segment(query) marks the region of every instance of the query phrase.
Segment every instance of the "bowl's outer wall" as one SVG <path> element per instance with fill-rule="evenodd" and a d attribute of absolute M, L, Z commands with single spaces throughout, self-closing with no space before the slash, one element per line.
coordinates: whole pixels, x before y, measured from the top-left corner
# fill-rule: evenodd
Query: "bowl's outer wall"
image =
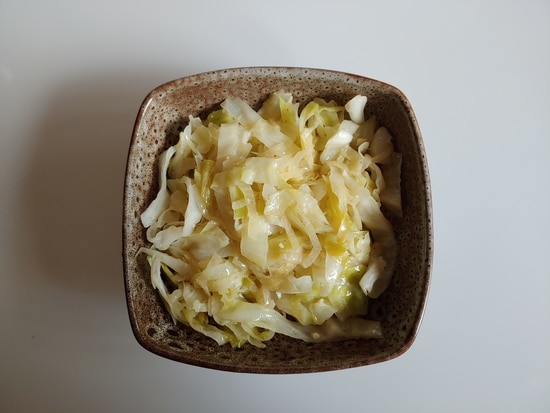
<path fill-rule="evenodd" d="M 129 316 L 135 337 L 143 347 L 163 357 L 190 364 L 222 370 L 253 373 L 301 373 L 334 370 L 376 363 L 397 357 L 410 347 L 417 333 L 426 303 L 431 272 L 433 239 L 430 185 L 425 152 L 419 128 L 411 106 L 403 94 L 393 86 L 361 76 L 317 69 L 271 67 L 229 69 L 205 73 L 176 80 L 158 87 L 147 96 L 138 113 L 129 151 L 124 188 L 123 221 L 123 259 Z M 139 248 L 147 244 L 139 216 L 155 196 L 158 189 L 157 159 L 159 154 L 177 141 L 179 133 L 187 123 L 188 115 L 201 116 L 218 106 L 227 96 L 241 97 L 257 109 L 269 94 L 281 90 L 292 93 L 295 101 L 304 104 L 317 96 L 343 104 L 358 93 L 368 96 L 366 115 L 375 115 L 380 124 L 386 126 L 393 137 L 396 150 L 402 154 L 402 186 L 403 218 L 392 218 L 398 244 L 398 260 L 390 287 L 380 298 L 371 301 L 369 316 L 381 320 L 385 338 L 378 340 L 350 340 L 331 343 L 313 344 L 277 335 L 262 350 L 250 345 L 240 349 L 218 345 L 212 340 L 184 326 L 174 325 L 157 294 L 151 286 L 148 266 L 143 256 L 136 254 Z"/>

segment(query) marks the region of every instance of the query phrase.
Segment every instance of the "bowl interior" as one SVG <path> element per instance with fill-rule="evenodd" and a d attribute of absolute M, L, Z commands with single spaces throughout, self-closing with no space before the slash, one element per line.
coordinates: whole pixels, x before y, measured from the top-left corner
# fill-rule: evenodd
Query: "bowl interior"
<path fill-rule="evenodd" d="M 410 347 L 417 333 L 426 301 L 431 271 L 432 251 L 432 233 L 430 187 L 425 155 L 420 133 L 412 108 L 403 94 L 391 85 L 363 77 L 339 72 L 315 69 L 268 67 L 230 69 L 205 73 L 173 81 L 158 87 L 146 97 L 138 114 L 129 150 L 124 190 L 123 219 L 123 260 L 127 303 L 133 333 L 140 344 L 150 351 L 164 357 L 185 363 L 222 370 L 253 373 L 301 373 L 334 370 L 376 363 L 397 357 Z M 316 97 L 334 100 L 341 104 L 358 94 L 368 95 L 367 115 L 374 114 L 393 136 L 396 150 L 402 153 L 402 185 L 403 219 L 392 219 L 398 244 L 398 257 L 391 285 L 378 299 L 370 301 L 369 317 L 381 320 L 385 338 L 374 340 L 350 340 L 338 342 L 313 344 L 277 335 L 262 350 L 250 345 L 234 350 L 229 345 L 220 347 L 212 340 L 184 326 L 174 325 L 157 294 L 149 283 L 149 268 L 143 255 L 136 256 L 137 249 L 146 245 L 145 232 L 140 222 L 140 215 L 155 196 L 158 189 L 157 159 L 159 154 L 177 141 L 179 132 L 186 124 L 189 115 L 200 116 L 209 112 L 230 95 L 242 98 L 257 109 L 271 92 L 279 90 L 292 93 L 296 101 L 305 103 Z"/>

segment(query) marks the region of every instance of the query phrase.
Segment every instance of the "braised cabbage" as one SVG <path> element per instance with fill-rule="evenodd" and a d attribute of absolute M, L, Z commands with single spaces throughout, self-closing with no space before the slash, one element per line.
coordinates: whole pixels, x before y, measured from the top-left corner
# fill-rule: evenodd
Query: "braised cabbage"
<path fill-rule="evenodd" d="M 389 132 L 372 117 L 365 119 L 366 96 L 356 96 L 343 106 L 318 98 L 309 102 L 301 109 L 291 94 L 281 91 L 270 95 L 257 112 L 240 98 L 229 97 L 205 119 L 190 116 L 177 144 L 167 149 L 159 158 L 159 192 L 141 216 L 150 246 L 140 249 L 150 264 L 152 284 L 162 297 L 175 323 L 180 322 L 223 344 L 228 343 L 235 347 L 248 343 L 260 347 L 276 333 L 312 342 L 350 338 L 376 338 L 382 336 L 380 322 L 365 319 L 369 298 L 376 298 L 387 288 L 393 274 L 397 251 L 393 227 L 382 211 L 382 206 L 397 216 L 401 215 L 400 179 L 401 155 L 395 152 Z"/>

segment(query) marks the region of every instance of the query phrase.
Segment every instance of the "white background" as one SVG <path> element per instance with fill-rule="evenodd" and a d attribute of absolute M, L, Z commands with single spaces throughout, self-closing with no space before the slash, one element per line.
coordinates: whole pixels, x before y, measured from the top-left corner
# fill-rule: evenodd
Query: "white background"
<path fill-rule="evenodd" d="M 549 412 L 550 404 L 550 4 L 547 0 L 503 1 L 236 1 L 2 0 L 0 10 L 0 412 L 324 412 L 347 411 L 406 412 Z M 416 342 L 403 356 L 386 363 L 336 372 L 285 376 L 262 376 L 212 371 L 168 361 L 142 349 L 132 335 L 125 306 L 121 254 L 122 185 L 128 145 L 137 110 L 146 94 L 159 84 L 183 76 L 222 68 L 259 65 L 304 66 L 340 70 L 383 80 L 401 89 L 412 103 L 423 134 L 431 173 L 434 208 L 435 250 L 432 283 L 426 313 Z"/>

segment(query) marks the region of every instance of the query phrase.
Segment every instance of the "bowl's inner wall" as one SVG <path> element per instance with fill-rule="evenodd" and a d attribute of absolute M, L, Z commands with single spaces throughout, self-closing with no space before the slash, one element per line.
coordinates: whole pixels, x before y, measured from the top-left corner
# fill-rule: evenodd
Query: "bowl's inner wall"
<path fill-rule="evenodd" d="M 124 263 L 126 274 L 126 286 L 130 317 L 136 338 L 143 346 L 160 355 L 192 364 L 235 371 L 276 373 L 331 370 L 374 363 L 394 357 L 407 349 L 414 338 L 426 297 L 431 261 L 431 216 L 427 172 L 419 134 L 411 118 L 412 112 L 403 95 L 393 87 L 369 79 L 330 71 L 271 68 L 253 68 L 213 72 L 174 81 L 153 91 L 142 107 L 137 120 L 128 160 L 124 202 Z M 230 95 L 243 98 L 257 109 L 271 92 L 279 90 L 292 93 L 296 101 L 304 104 L 317 96 L 343 104 L 357 94 L 368 95 L 367 115 L 374 114 L 393 136 L 396 150 L 403 154 L 402 177 L 403 219 L 392 219 L 399 247 L 396 270 L 389 289 L 378 299 L 371 301 L 369 316 L 381 320 L 385 336 L 382 340 L 352 340 L 334 343 L 310 344 L 279 335 L 267 343 L 267 349 L 258 349 L 252 346 L 236 349 L 226 346 L 220 347 L 212 340 L 183 326 L 173 324 L 149 281 L 149 269 L 143 255 L 136 257 L 137 250 L 147 243 L 139 217 L 158 191 L 157 156 L 177 141 L 179 132 L 186 124 L 189 115 L 199 116 L 210 111 Z"/>

